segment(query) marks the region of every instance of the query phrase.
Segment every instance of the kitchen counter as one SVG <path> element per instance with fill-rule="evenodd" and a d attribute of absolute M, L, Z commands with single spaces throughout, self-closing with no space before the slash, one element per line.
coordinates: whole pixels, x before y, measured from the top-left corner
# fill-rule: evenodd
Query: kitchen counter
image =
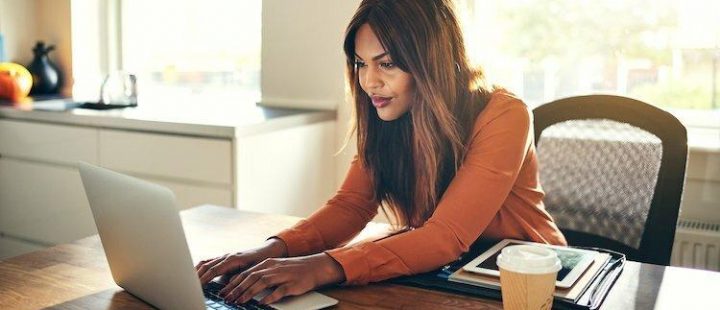
<path fill-rule="evenodd" d="M 0 104 L 0 118 L 115 129 L 135 131 L 165 133 L 218 138 L 231 138 L 274 131 L 306 124 L 335 120 L 336 111 L 275 108 L 258 106 L 252 102 L 237 101 L 233 102 L 222 101 L 210 102 L 168 102 L 169 100 L 141 104 L 137 107 L 110 110 L 74 109 L 65 109 L 66 100 L 57 99 L 13 106 Z"/>
<path fill-rule="evenodd" d="M 140 98 L 138 107 L 109 110 L 80 109 L 62 100 L 44 100 L 29 104 L 11 106 L 0 104 L 0 226 L 0 259 L 47 246 L 70 241 L 96 233 L 85 194 L 75 165 L 79 161 L 97 165 L 166 187 L 175 194 L 177 208 L 184 209 L 206 203 L 261 212 L 307 216 L 335 192 L 335 164 L 336 112 L 329 111 L 274 108 L 257 106 L 252 98 L 188 98 L 159 98 L 155 101 Z"/>

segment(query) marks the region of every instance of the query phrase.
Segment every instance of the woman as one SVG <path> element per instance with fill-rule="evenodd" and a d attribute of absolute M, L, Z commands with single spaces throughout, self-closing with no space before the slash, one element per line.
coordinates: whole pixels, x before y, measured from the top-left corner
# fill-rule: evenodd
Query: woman
<path fill-rule="evenodd" d="M 458 258 L 479 237 L 521 239 L 554 244 L 565 244 L 565 239 L 544 209 L 538 177 L 537 159 L 532 140 L 531 114 L 522 102 L 503 90 L 489 90 L 485 86 L 480 72 L 472 69 L 468 63 L 459 26 L 449 0 L 418 1 L 414 0 L 364 0 L 346 30 L 344 49 L 347 59 L 347 73 L 354 102 L 358 152 L 339 191 L 327 204 L 307 219 L 269 239 L 263 247 L 200 262 L 196 267 L 203 285 L 218 275 L 237 273 L 220 293 L 229 302 L 244 303 L 267 287 L 276 289 L 260 302 L 271 303 L 287 295 L 297 295 L 328 284 L 361 284 L 433 270 Z M 340 247 L 357 235 L 376 214 L 379 206 L 390 213 L 406 231 L 382 239 L 346 247 Z"/>

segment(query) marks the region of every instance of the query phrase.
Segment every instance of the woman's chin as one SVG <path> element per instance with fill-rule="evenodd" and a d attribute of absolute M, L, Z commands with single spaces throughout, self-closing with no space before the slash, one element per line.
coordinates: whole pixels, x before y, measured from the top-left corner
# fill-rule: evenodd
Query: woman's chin
<path fill-rule="evenodd" d="M 381 108 L 376 110 L 378 111 L 377 112 L 378 116 L 381 120 L 389 122 L 389 121 L 393 121 L 399 118 L 402 114 L 395 111 L 388 110 Z"/>

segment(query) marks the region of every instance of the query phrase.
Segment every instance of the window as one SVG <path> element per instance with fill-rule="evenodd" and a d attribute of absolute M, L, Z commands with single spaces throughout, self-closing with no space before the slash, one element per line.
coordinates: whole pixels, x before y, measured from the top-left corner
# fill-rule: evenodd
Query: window
<path fill-rule="evenodd" d="M 120 61 L 122 69 L 137 74 L 142 94 L 175 98 L 199 97 L 214 98 L 221 96 L 234 98 L 240 96 L 246 99 L 250 95 L 252 103 L 259 99 L 260 87 L 261 0 L 173 0 L 135 1 L 121 0 L 120 5 Z"/>
<path fill-rule="evenodd" d="M 471 56 L 483 67 L 491 81 L 509 88 L 533 107 L 555 99 L 575 95 L 597 93 L 612 93 L 636 98 L 670 111 L 696 133 L 704 132 L 712 144 L 720 147 L 720 17 L 720 2 L 712 0 L 604 0 L 588 1 L 566 0 L 467 0 L 459 2 L 465 7 L 465 31 Z"/>

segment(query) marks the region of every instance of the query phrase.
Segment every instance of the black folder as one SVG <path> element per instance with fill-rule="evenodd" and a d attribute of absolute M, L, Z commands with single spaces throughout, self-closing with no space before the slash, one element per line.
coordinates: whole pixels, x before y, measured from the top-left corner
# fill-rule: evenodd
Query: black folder
<path fill-rule="evenodd" d="M 454 262 L 437 270 L 421 274 L 396 278 L 387 281 L 391 283 L 442 291 L 493 299 L 501 300 L 501 294 L 500 290 L 487 288 L 469 284 L 455 282 L 448 280 L 449 275 L 453 273 L 498 242 L 498 240 L 478 240 L 471 246 L 470 250 Z M 605 249 L 576 247 L 582 249 L 592 250 L 610 254 L 610 260 L 603 266 L 598 274 L 590 283 L 584 293 L 575 302 L 554 298 L 553 309 L 586 309 L 591 310 L 598 309 L 622 271 L 626 259 L 624 254 Z"/>

